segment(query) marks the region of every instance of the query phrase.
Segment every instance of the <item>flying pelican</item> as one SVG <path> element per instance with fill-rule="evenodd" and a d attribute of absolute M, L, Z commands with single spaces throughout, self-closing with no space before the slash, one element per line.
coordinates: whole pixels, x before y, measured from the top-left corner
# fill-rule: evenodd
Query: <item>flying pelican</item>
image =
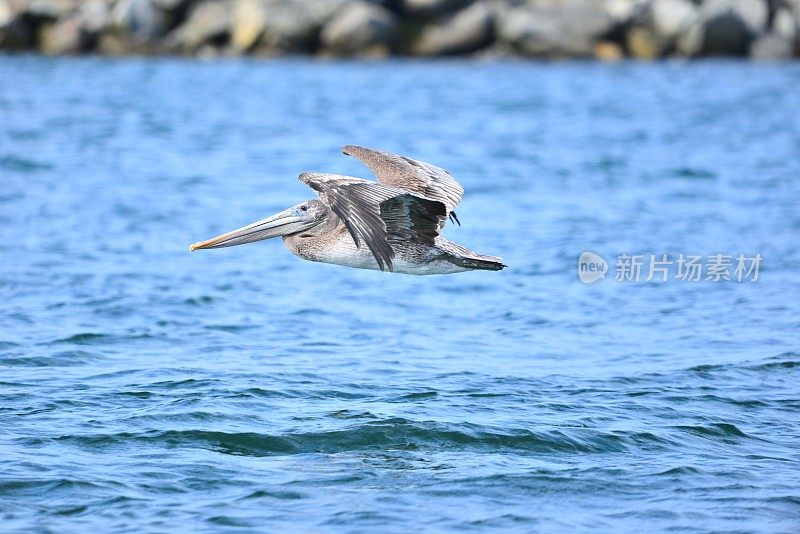
<path fill-rule="evenodd" d="M 317 173 L 302 173 L 298 178 L 318 194 L 320 200 L 308 200 L 274 215 L 208 240 L 192 244 L 188 250 L 228 247 L 280 236 L 293 254 L 308 260 L 364 269 L 377 269 L 416 275 L 445 274 L 474 270 L 502 270 L 505 266 L 499 257 L 480 255 L 439 235 L 448 219 L 460 224 L 454 210 L 463 197 L 464 189 L 446 170 L 430 164 L 383 151 L 349 145 L 342 149 L 343 153 L 357 158 L 377 176 L 378 182 L 347 176 Z"/>

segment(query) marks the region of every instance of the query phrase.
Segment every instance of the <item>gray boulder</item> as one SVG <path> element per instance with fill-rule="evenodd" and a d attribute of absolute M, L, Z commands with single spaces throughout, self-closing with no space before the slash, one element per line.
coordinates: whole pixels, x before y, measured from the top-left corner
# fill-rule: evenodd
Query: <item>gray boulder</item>
<path fill-rule="evenodd" d="M 617 22 L 608 10 L 603 2 L 595 0 L 533 0 L 523 5 L 506 7 L 499 10 L 496 28 L 499 41 L 521 54 L 534 57 L 559 57 L 568 56 L 589 57 L 593 55 L 596 42 L 615 30 Z"/>
<path fill-rule="evenodd" d="M 471 53 L 481 49 L 491 44 L 493 36 L 494 16 L 493 6 L 487 1 L 480 1 L 444 19 L 425 27 L 414 45 L 414 50 L 417 54 L 431 56 Z"/>
<path fill-rule="evenodd" d="M 793 53 L 793 40 L 777 33 L 767 33 L 756 39 L 752 44 L 750 51 L 751 57 L 761 60 L 782 60 L 791 58 Z"/>
<path fill-rule="evenodd" d="M 308 13 L 312 16 L 316 23 L 322 26 L 327 22 L 347 4 L 352 0 L 297 0 L 306 8 Z"/>
<path fill-rule="evenodd" d="M 412 18 L 431 18 L 440 17 L 460 10 L 470 5 L 475 0 L 403 0 L 402 7 L 405 14 Z"/>
<path fill-rule="evenodd" d="M 786 8 L 781 8 L 776 11 L 772 22 L 772 31 L 777 34 L 785 37 L 793 41 L 798 37 L 798 22 L 800 19 L 796 19 L 790 9 Z"/>
<path fill-rule="evenodd" d="M 786 6 L 788 10 L 792 13 L 795 19 L 796 26 L 800 28 L 800 0 L 786 0 Z"/>
<path fill-rule="evenodd" d="M 688 41 L 682 44 L 678 42 L 686 41 L 700 20 L 699 10 L 695 4 L 689 0 L 652 0 L 646 7 L 642 13 L 638 23 L 631 26 L 626 33 L 626 43 L 629 53 L 635 57 L 649 59 L 666 55 L 677 49 L 689 49 Z"/>
<path fill-rule="evenodd" d="M 90 37 L 94 38 L 111 26 L 111 3 L 105 0 L 86 0 L 80 7 L 77 15 L 80 22 L 81 30 Z"/>
<path fill-rule="evenodd" d="M 12 8 L 10 0 L 0 0 L 0 28 L 4 28 L 12 22 L 15 17 L 15 14 Z"/>
<path fill-rule="evenodd" d="M 654 0 L 650 5 L 650 17 L 654 31 L 660 37 L 666 39 L 674 39 L 688 31 L 693 26 L 699 22 L 700 16 L 699 10 L 696 4 L 689 0 Z"/>
<path fill-rule="evenodd" d="M 22 24 L 16 11 L 12 8 L 10 0 L 0 0 L 0 49 L 19 49 L 24 48 L 30 40 L 30 34 L 24 24 Z"/>
<path fill-rule="evenodd" d="M 322 46 L 325 53 L 348 56 L 359 55 L 387 55 L 390 51 L 395 39 L 397 28 L 397 22 L 395 16 L 385 8 L 362 0 L 347 4 L 333 16 L 323 28 L 320 37 Z"/>
<path fill-rule="evenodd" d="M 19 14 L 35 19 L 40 19 L 55 20 L 66 17 L 76 12 L 81 2 L 78 0 L 28 0 L 24 1 L 11 2 L 17 6 Z"/>
<path fill-rule="evenodd" d="M 231 31 L 233 2 L 229 0 L 203 0 L 192 7 L 185 22 L 171 32 L 167 37 L 167 48 L 172 51 L 189 52 L 197 51 L 207 44 L 223 44 L 228 41 Z M 205 48 L 207 53 L 211 49 Z"/>
<path fill-rule="evenodd" d="M 142 42 L 146 42 L 163 37 L 169 27 L 169 20 L 165 12 L 157 7 L 153 0 L 119 0 L 115 5 L 111 14 L 112 25 L 120 34 L 129 35 L 135 40 Z"/>
<path fill-rule="evenodd" d="M 714 56 L 721 55 L 742 56 L 746 55 L 753 37 L 742 20 L 735 13 L 726 12 L 704 21 L 703 34 L 701 49 L 701 54 Z"/>
<path fill-rule="evenodd" d="M 273 7 L 268 12 L 264 27 L 263 34 L 257 47 L 259 51 L 271 53 L 313 52 L 319 41 L 319 35 L 323 26 L 343 4 L 345 0 L 328 0 L 306 1 L 300 0 L 288 1 L 272 0 Z"/>
<path fill-rule="evenodd" d="M 695 23 L 677 36 L 676 41 L 676 51 L 678 55 L 689 57 L 695 57 L 700 54 L 703 46 L 704 32 L 704 25 L 701 19 Z"/>
<path fill-rule="evenodd" d="M 240 52 L 254 50 L 265 53 L 311 52 L 318 40 L 321 28 L 345 2 L 345 0 L 237 0 L 233 13 L 232 42 L 234 49 Z"/>
<path fill-rule="evenodd" d="M 74 15 L 43 26 L 40 30 L 39 35 L 39 48 L 41 52 L 50 55 L 74 54 L 80 52 L 83 47 L 84 42 L 80 19 Z"/>
<path fill-rule="evenodd" d="M 634 25 L 628 29 L 625 38 L 625 43 L 629 54 L 635 58 L 644 59 L 652 59 L 660 57 L 664 53 L 668 46 L 668 41 L 657 34 L 651 26 L 645 25 Z"/>
<path fill-rule="evenodd" d="M 31 29 L 18 18 L 12 15 L 9 19 L 0 20 L 0 50 L 22 50 L 27 49 L 33 46 L 34 37 Z M 0 18 L 6 16 L 1 11 L 4 8 L 0 7 Z"/>
<path fill-rule="evenodd" d="M 727 55 L 742 56 L 747 55 L 751 43 L 755 37 L 765 31 L 768 18 L 768 8 L 766 2 L 762 0 L 706 0 L 701 7 L 701 26 L 702 36 L 700 48 L 700 53 L 704 55 Z"/>
<path fill-rule="evenodd" d="M 66 34 L 71 32 L 71 28 L 76 24 L 62 25 L 55 29 L 59 20 L 71 18 L 77 11 L 80 5 L 79 0 L 0 0 L 0 48 L 4 49 L 19 50 L 36 47 L 41 49 L 43 45 L 47 47 L 47 53 L 58 53 L 51 51 L 50 44 L 56 41 L 63 41 Z M 59 49 L 63 47 L 59 45 L 53 49 Z M 68 45 L 64 45 L 65 48 L 73 48 Z"/>
<path fill-rule="evenodd" d="M 649 6 L 652 0 L 601 0 L 607 13 L 616 25 L 621 26 L 625 26 L 641 18 Z"/>
<path fill-rule="evenodd" d="M 261 50 L 271 50 L 283 52 L 295 52 L 310 51 L 322 26 L 309 11 L 308 7 L 301 2 L 288 1 L 272 1 L 265 22 L 263 33 L 260 43 Z"/>
<path fill-rule="evenodd" d="M 165 11 L 176 11 L 182 9 L 188 5 L 191 0 L 152 0 L 153 5 L 159 9 Z"/>
<path fill-rule="evenodd" d="M 707 20 L 719 14 L 732 13 L 741 20 L 749 32 L 753 35 L 759 34 L 766 30 L 769 14 L 768 0 L 705 0 L 702 4 L 701 9 L 702 13 Z"/>

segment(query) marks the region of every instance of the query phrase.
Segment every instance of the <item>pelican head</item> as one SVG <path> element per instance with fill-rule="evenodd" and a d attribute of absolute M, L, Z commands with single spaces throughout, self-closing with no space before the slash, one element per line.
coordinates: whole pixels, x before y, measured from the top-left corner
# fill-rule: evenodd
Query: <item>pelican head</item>
<path fill-rule="evenodd" d="M 320 224 L 325 218 L 329 210 L 320 200 L 308 200 L 271 216 L 213 238 L 190 245 L 189 250 L 218 248 L 234 246 L 280 236 L 286 236 L 308 230 Z"/>

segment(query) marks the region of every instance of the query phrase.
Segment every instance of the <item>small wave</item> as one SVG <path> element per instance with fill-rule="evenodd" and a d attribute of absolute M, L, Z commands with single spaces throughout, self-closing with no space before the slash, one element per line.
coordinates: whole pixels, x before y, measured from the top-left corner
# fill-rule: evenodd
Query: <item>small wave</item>
<path fill-rule="evenodd" d="M 361 412 L 357 412 L 350 410 L 338 410 L 330 413 L 329 416 L 339 419 L 377 419 L 378 417 L 370 412 L 366 411 Z"/>
<path fill-rule="evenodd" d="M 53 167 L 52 163 L 38 161 L 28 158 L 13 155 L 0 158 L 0 168 L 10 171 L 29 173 L 47 170 L 51 170 Z"/>
<path fill-rule="evenodd" d="M 778 355 L 766 358 L 762 362 L 745 361 L 740 363 L 718 364 L 706 364 L 690 367 L 687 371 L 695 373 L 700 373 L 704 374 L 728 371 L 770 371 L 778 369 L 792 369 L 800 366 L 800 354 L 793 352 L 786 352 Z"/>
<path fill-rule="evenodd" d="M 768 359 L 762 363 L 748 367 L 751 370 L 762 370 L 785 369 L 792 369 L 800 366 L 800 354 L 793 352 L 786 352 Z"/>
<path fill-rule="evenodd" d="M 284 391 L 268 389 L 253 387 L 231 394 L 231 398 L 286 398 L 296 396 Z"/>
<path fill-rule="evenodd" d="M 794 495 L 785 495 L 781 496 L 778 496 L 766 498 L 767 502 L 774 502 L 784 504 L 790 504 L 794 506 L 800 506 L 800 496 Z"/>
<path fill-rule="evenodd" d="M 215 299 L 208 295 L 204 295 L 196 297 L 190 297 L 183 300 L 182 304 L 190 306 L 202 306 L 207 305 L 213 303 Z"/>
<path fill-rule="evenodd" d="M 681 167 L 672 170 L 670 173 L 677 177 L 691 179 L 706 180 L 713 180 L 718 176 L 713 170 L 693 167 Z"/>
<path fill-rule="evenodd" d="M 689 466 L 680 466 L 672 468 L 656 473 L 651 476 L 664 476 L 687 475 L 694 475 L 702 472 L 697 468 Z"/>
<path fill-rule="evenodd" d="M 436 391 L 431 390 L 429 391 L 421 391 L 404 394 L 392 400 L 392 402 L 405 402 L 419 400 L 430 399 L 438 397 L 439 393 Z"/>
<path fill-rule="evenodd" d="M 172 391 L 176 389 L 183 388 L 195 390 L 202 389 L 212 389 L 221 381 L 217 379 L 200 379 L 188 378 L 190 379 L 178 380 L 168 380 L 151 383 L 148 387 L 152 388 Z"/>
<path fill-rule="evenodd" d="M 245 331 L 253 329 L 259 327 L 256 325 L 208 325 L 204 327 L 206 330 L 210 330 L 221 331 L 229 333 L 236 333 Z"/>
<path fill-rule="evenodd" d="M 305 433 L 291 433 L 275 435 L 252 432 L 234 432 L 199 430 L 175 430 L 93 435 L 65 435 L 55 439 L 91 448 L 102 446 L 127 446 L 149 444 L 170 447 L 193 447 L 204 448 L 227 454 L 249 456 L 261 456 L 315 453 L 338 453 L 357 450 L 415 450 L 426 447 L 496 451 L 502 449 L 546 453 L 597 453 L 618 452 L 631 448 L 667 446 L 670 442 L 651 433 L 625 432 L 599 432 L 582 429 L 566 429 L 543 432 L 525 430 L 499 431 L 471 424 L 453 425 L 413 422 L 400 418 L 369 422 L 345 429 Z"/>
<path fill-rule="evenodd" d="M 307 497 L 303 494 L 295 491 L 268 491 L 259 489 L 253 492 L 238 499 L 238 500 L 242 501 L 265 498 L 275 498 L 283 500 L 298 500 Z"/>
<path fill-rule="evenodd" d="M 739 399 L 714 395 L 704 395 L 699 399 L 706 401 L 718 402 L 746 408 L 752 408 L 765 407 L 771 404 L 768 402 L 757 399 Z"/>
<path fill-rule="evenodd" d="M 71 351 L 61 351 L 51 355 L 41 356 L 16 356 L 12 355 L 7 357 L 0 358 L 0 362 L 4 365 L 26 367 L 62 367 L 82 365 L 98 360 L 98 356 L 89 352 L 81 350 L 73 350 Z"/>
<path fill-rule="evenodd" d="M 757 439 L 740 430 L 736 425 L 728 423 L 715 423 L 704 426 L 700 425 L 679 425 L 672 428 L 701 437 L 724 438 L 744 438 Z"/>
<path fill-rule="evenodd" d="M 154 337 L 148 334 L 127 335 L 121 336 L 112 334 L 88 332 L 83 332 L 68 337 L 58 339 L 46 344 L 64 344 L 87 345 L 105 345 L 119 343 L 127 343 L 133 340 L 148 339 Z"/>
<path fill-rule="evenodd" d="M 8 496 L 17 493 L 34 493 L 63 490 L 69 490 L 84 491 L 102 488 L 103 486 L 89 481 L 74 479 L 59 478 L 57 479 L 20 479 L 0 480 L 0 495 L 4 495 Z"/>
<path fill-rule="evenodd" d="M 90 508 L 86 505 L 77 505 L 75 506 L 71 506 L 53 509 L 52 512 L 54 515 L 63 516 L 68 516 L 79 515 L 87 511 Z"/>

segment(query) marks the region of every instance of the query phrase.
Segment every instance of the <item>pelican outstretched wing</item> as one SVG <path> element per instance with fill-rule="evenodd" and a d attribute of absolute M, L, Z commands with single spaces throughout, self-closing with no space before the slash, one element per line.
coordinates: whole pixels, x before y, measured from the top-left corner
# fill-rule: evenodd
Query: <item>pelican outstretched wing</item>
<path fill-rule="evenodd" d="M 319 173 L 303 173 L 298 178 L 317 192 L 320 197 L 342 221 L 358 247 L 364 242 L 375 258 L 381 270 L 385 268 L 392 270 L 395 252 L 391 244 L 403 240 L 413 240 L 432 245 L 447 214 L 447 209 L 444 203 L 416 196 L 398 188 L 353 177 Z"/>
<path fill-rule="evenodd" d="M 347 144 L 341 151 L 345 154 L 357 158 L 371 170 L 382 184 L 403 189 L 413 194 L 431 200 L 442 202 L 455 222 L 460 224 L 453 210 L 460 202 L 463 197 L 464 189 L 449 172 L 444 169 L 434 165 L 391 153 Z"/>

